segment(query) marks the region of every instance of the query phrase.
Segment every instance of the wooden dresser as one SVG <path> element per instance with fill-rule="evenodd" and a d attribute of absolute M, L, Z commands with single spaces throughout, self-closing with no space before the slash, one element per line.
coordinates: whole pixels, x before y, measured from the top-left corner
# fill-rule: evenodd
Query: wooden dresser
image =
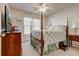
<path fill-rule="evenodd" d="M 21 54 L 21 49 L 22 51 L 21 46 L 21 33 L 11 32 L 13 33 L 6 33 L 4 37 L 1 38 L 1 51 L 2 49 L 1 54 L 3 56 L 20 56 Z"/>
<path fill-rule="evenodd" d="M 72 45 L 72 41 L 76 41 L 79 42 L 79 35 L 69 35 L 69 39 L 71 43 L 71 47 Z"/>

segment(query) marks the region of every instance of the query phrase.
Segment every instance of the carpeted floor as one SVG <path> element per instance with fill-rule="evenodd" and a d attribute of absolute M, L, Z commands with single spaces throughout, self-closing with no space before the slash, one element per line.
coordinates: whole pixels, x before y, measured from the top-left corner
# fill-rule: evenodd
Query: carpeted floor
<path fill-rule="evenodd" d="M 77 48 L 71 47 L 69 48 L 65 51 L 64 51 L 60 49 L 57 50 L 48 54 L 48 56 L 79 56 L 79 49 Z"/>
<path fill-rule="evenodd" d="M 60 49 L 54 51 L 48 54 L 47 56 L 79 56 L 79 49 L 78 48 L 70 47 L 72 48 L 68 48 L 68 50 L 64 51 Z M 40 56 L 38 54 L 33 48 L 30 44 L 29 42 L 26 42 L 22 43 L 22 56 Z"/>

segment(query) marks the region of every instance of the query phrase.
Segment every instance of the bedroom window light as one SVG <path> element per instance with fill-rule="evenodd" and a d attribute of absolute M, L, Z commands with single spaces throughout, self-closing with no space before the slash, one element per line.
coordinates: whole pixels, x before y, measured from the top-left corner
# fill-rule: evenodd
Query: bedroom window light
<path fill-rule="evenodd" d="M 24 17 L 24 34 L 28 35 L 29 33 L 30 35 L 30 23 L 32 18 L 26 17 Z"/>
<path fill-rule="evenodd" d="M 24 34 L 27 35 L 31 33 L 31 31 L 33 31 L 33 30 L 36 31 L 37 29 L 39 31 L 41 30 L 41 21 L 39 19 L 36 19 L 36 18 L 24 17 Z M 32 28 L 31 28 L 32 25 Z M 31 22 L 31 21 L 33 21 Z M 32 24 L 31 24 L 32 23 Z"/>
<path fill-rule="evenodd" d="M 33 24 L 33 30 L 41 30 L 41 21 L 38 19 L 34 19 Z"/>

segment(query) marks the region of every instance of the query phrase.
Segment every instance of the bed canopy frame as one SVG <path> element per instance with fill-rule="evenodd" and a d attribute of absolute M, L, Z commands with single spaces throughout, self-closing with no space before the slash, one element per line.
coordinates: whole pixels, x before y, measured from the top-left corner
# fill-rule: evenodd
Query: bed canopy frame
<path fill-rule="evenodd" d="M 41 42 L 41 49 L 40 53 L 41 51 L 40 56 L 43 56 L 44 42 L 43 31 L 43 24 L 44 14 L 42 10 L 39 12 L 41 13 L 40 17 L 41 23 L 41 33 L 40 31 L 41 36 L 40 40 L 37 40 Z M 67 19 L 67 23 L 66 30 L 66 34 L 67 46 L 69 46 L 68 33 L 68 28 L 69 30 L 68 23 L 68 17 Z M 32 38 L 32 34 L 31 32 L 31 36 Z"/>
<path fill-rule="evenodd" d="M 66 36 L 67 44 L 65 45 L 70 46 L 69 35 L 69 21 L 68 23 L 69 18 L 67 18 L 67 22 L 66 31 Z"/>
<path fill-rule="evenodd" d="M 43 34 L 43 18 L 44 20 L 43 15 L 44 17 L 42 10 L 41 12 L 41 44 L 42 42 L 41 51 L 41 57 L 43 55 L 43 51 L 44 45 Z"/>
<path fill-rule="evenodd" d="M 41 41 L 42 45 L 41 50 L 41 57 L 43 54 L 44 42 L 44 40 L 43 37 L 44 39 L 43 34 L 43 15 L 44 17 L 42 10 L 41 12 Z M 69 30 L 68 18 L 67 17 L 67 21 L 66 32 L 66 41 L 67 41 L 66 45 L 69 46 L 70 46 L 69 35 L 68 36 L 69 32 L 68 30 Z"/>

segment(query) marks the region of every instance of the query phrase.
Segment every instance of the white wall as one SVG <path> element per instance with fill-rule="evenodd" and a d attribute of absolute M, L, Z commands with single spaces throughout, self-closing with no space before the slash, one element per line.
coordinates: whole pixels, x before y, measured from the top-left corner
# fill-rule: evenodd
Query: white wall
<path fill-rule="evenodd" d="M 66 25 L 67 19 L 68 16 L 70 22 L 71 21 L 75 21 L 79 23 L 79 4 L 75 4 L 71 6 L 60 11 L 55 13 L 56 14 L 53 14 L 47 17 L 47 21 L 46 19 L 47 25 L 52 22 L 53 25 Z"/>

